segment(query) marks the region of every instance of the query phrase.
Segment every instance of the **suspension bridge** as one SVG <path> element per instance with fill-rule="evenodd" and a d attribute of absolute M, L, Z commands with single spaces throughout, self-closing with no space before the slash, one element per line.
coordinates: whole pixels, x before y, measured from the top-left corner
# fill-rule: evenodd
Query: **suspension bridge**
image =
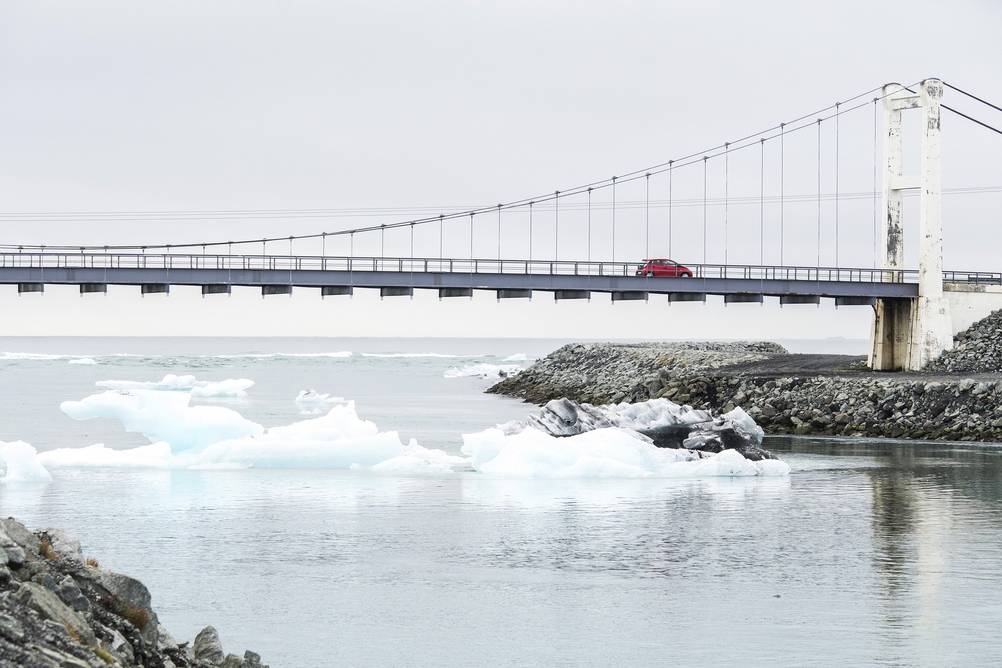
<path fill-rule="evenodd" d="M 436 290 L 440 298 L 471 297 L 475 290 L 492 290 L 498 299 L 530 298 L 536 293 L 551 293 L 556 300 L 589 299 L 596 293 L 609 293 L 613 302 L 647 300 L 650 295 L 666 295 L 670 302 L 699 302 L 720 294 L 726 303 L 760 303 L 770 296 L 785 304 L 817 304 L 831 298 L 839 306 L 871 306 L 875 311 L 871 365 L 876 369 L 919 369 L 951 346 L 954 332 L 1002 305 L 1002 272 L 944 270 L 940 156 L 941 113 L 944 109 L 990 132 L 1002 134 L 996 126 L 941 103 L 946 87 L 997 112 L 1001 107 L 935 78 L 909 85 L 887 84 L 744 137 L 642 169 L 528 198 L 424 216 L 398 222 L 326 232 L 261 238 L 183 243 L 82 245 L 11 243 L 0 245 L 0 284 L 16 285 L 19 293 L 42 293 L 47 285 L 77 285 L 82 294 L 106 292 L 109 285 L 138 285 L 142 294 L 168 293 L 172 285 L 200 287 L 203 295 L 229 294 L 234 286 L 258 287 L 263 295 L 291 294 L 294 288 L 314 288 L 323 296 L 350 295 L 357 289 L 376 289 L 382 297 L 409 296 L 416 290 Z M 841 193 L 838 161 L 842 118 L 873 107 L 873 192 Z M 841 262 L 840 201 L 862 198 L 872 201 L 873 266 L 849 266 Z M 816 133 L 817 188 L 813 196 L 786 195 L 788 172 L 804 173 L 786 166 L 788 141 Z M 674 258 L 680 234 L 675 218 L 682 207 L 701 209 L 701 219 L 684 223 L 688 246 L 685 276 L 642 276 L 639 248 L 645 257 Z M 806 245 L 787 246 L 795 231 L 803 235 L 803 215 L 797 218 L 797 230 L 787 229 L 787 207 L 816 204 L 816 241 L 813 262 L 788 263 L 792 251 L 802 260 Z M 760 196 L 730 196 L 731 162 L 758 150 Z M 918 191 L 918 268 L 904 268 L 904 194 Z M 920 172 L 904 175 L 902 113 L 914 109 L 919 115 Z M 732 207 L 759 204 L 757 249 L 749 241 L 747 219 L 741 226 L 742 239 L 735 244 Z M 624 233 L 622 217 L 639 202 L 617 200 L 617 194 L 630 184 L 644 188 L 642 228 L 633 223 Z M 834 129 L 834 194 L 822 190 L 822 131 Z M 702 174 L 702 198 L 673 199 L 673 182 L 683 170 Z M 668 233 L 651 248 L 651 179 L 665 181 L 667 198 L 652 203 L 668 215 L 653 226 Z M 779 160 L 778 193 L 765 194 L 767 144 Z M 823 243 L 822 204 L 835 205 L 833 239 Z M 386 254 L 388 234 L 410 242 L 407 253 Z M 745 257 L 758 250 L 757 263 L 731 263 L 732 245 L 740 245 Z M 722 194 L 708 195 L 711 163 L 722 177 Z M 723 209 L 722 227 L 711 240 L 709 208 Z M 356 243 L 363 239 L 378 240 L 378 252 L 356 254 Z M 719 239 L 724 262 L 708 262 L 708 248 Z M 415 254 L 415 234 L 426 249 L 437 240 L 438 253 Z M 778 244 L 766 244 L 767 204 L 769 225 L 778 235 Z M 102 214 L 109 220 L 144 219 L 140 214 Z M 540 218 L 546 216 L 543 232 L 551 235 L 540 254 Z M 347 244 L 346 253 L 326 252 L 338 239 Z M 22 215 L 21 220 L 46 222 L 52 215 Z M 454 237 L 469 244 L 464 254 L 455 253 Z M 288 244 L 288 253 L 269 252 L 269 245 Z M 834 257 L 832 263 L 822 263 L 823 251 Z M 601 226 L 594 219 L 600 211 L 607 218 Z M 765 263 L 767 249 L 778 261 Z"/>

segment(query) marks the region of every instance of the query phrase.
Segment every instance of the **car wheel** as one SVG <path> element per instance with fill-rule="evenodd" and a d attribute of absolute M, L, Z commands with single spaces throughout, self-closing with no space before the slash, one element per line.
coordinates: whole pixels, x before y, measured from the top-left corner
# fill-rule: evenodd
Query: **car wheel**
<path fill-rule="evenodd" d="M 692 274 L 687 272 L 682 273 L 682 275 L 683 278 L 691 278 L 692 276 Z"/>
<path fill-rule="evenodd" d="M 649 271 L 644 275 L 647 277 L 654 277 L 654 273 L 655 272 Z"/>

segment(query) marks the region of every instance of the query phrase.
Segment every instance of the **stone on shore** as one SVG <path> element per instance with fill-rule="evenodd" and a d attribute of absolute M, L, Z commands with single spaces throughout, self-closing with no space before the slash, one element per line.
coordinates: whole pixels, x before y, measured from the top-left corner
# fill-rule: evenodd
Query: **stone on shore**
<path fill-rule="evenodd" d="M 91 668 L 112 665 L 128 668 L 217 668 L 227 660 L 215 630 L 208 627 L 196 641 L 199 657 L 184 643 L 177 643 L 158 623 L 148 589 L 136 579 L 100 569 L 95 561 L 85 562 L 78 542 L 60 530 L 50 529 L 34 533 L 12 518 L 0 520 L 0 666 Z M 266 668 L 252 651 L 226 664 L 238 668 Z"/>

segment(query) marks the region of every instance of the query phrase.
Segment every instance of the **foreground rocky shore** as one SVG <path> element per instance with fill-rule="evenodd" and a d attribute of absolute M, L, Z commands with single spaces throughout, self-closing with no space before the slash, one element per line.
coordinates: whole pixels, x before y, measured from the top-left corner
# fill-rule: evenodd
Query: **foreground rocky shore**
<path fill-rule="evenodd" d="M 740 406 L 769 433 L 779 433 L 983 441 L 1002 441 L 1002 377 L 992 367 L 996 353 L 987 354 L 988 363 L 975 364 L 970 361 L 982 359 L 978 347 L 1000 348 L 998 330 L 976 325 L 977 336 L 962 337 L 963 347 L 930 372 L 917 374 L 880 374 L 867 371 L 862 357 L 835 355 L 794 355 L 776 344 L 759 342 L 606 344 L 565 345 L 516 376 L 503 380 L 487 391 L 541 403 L 560 398 L 596 404 L 645 401 L 660 398 L 714 412 L 726 412 Z M 961 366 L 960 360 L 981 374 L 944 372 L 940 369 Z"/>
<path fill-rule="evenodd" d="M 140 581 L 101 568 L 97 561 L 83 558 L 79 543 L 59 530 L 31 531 L 14 519 L 0 519 L 0 668 L 90 668 L 111 666 L 155 668 L 263 668 L 259 656 L 249 651 L 242 657 L 224 654 L 217 632 L 210 626 L 202 630 L 191 645 L 177 642 L 159 623 L 147 589 Z"/>

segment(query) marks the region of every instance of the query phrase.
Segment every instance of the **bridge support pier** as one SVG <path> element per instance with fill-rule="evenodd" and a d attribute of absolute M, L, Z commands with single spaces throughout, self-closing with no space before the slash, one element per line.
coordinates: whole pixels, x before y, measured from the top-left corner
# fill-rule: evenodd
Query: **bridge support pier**
<path fill-rule="evenodd" d="M 917 299 L 904 301 L 884 299 L 876 301 L 870 360 L 872 368 L 882 370 L 919 370 L 952 346 L 952 327 L 948 303 L 943 293 L 942 255 L 943 251 L 941 203 L 940 101 L 944 85 L 939 79 L 927 79 L 921 83 L 920 92 L 914 93 L 892 83 L 895 90 L 884 90 L 885 125 L 884 224 L 881 230 L 881 246 L 884 269 L 893 273 L 901 270 L 904 258 L 902 212 L 902 192 L 907 189 L 920 189 L 919 243 L 919 286 Z M 921 172 L 918 178 L 903 176 L 902 164 L 901 111 L 918 107 L 922 111 Z"/>
<path fill-rule="evenodd" d="M 872 349 L 870 357 L 870 365 L 873 370 L 884 371 L 908 369 L 910 346 L 912 336 L 914 303 L 913 299 L 877 299 L 874 305 L 875 317 L 872 335 Z"/>

